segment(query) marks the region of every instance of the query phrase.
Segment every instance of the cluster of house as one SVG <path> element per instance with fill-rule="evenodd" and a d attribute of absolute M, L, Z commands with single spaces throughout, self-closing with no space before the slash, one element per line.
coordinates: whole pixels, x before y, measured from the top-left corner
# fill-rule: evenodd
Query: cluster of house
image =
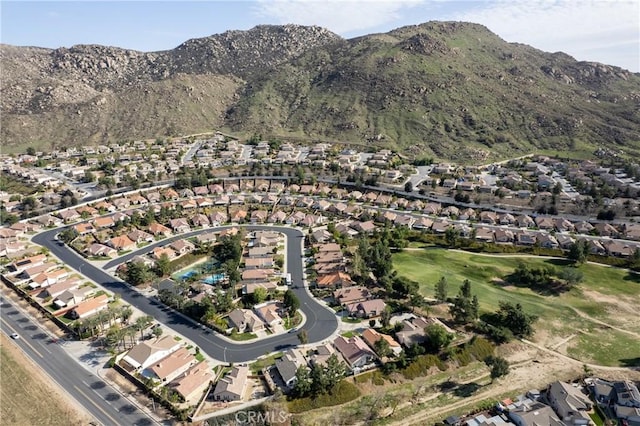
<path fill-rule="evenodd" d="M 538 426 L 542 425 L 559 426 L 596 425 L 590 414 L 594 412 L 594 405 L 598 405 L 605 416 L 610 419 L 619 421 L 622 425 L 633 426 L 640 426 L 640 394 L 636 385 L 629 381 L 608 382 L 597 378 L 590 378 L 585 380 L 586 386 L 558 381 L 551 383 L 544 391 L 532 390 L 525 395 L 520 395 L 514 399 L 507 399 L 496 404 L 496 409 L 464 419 L 452 415 L 443 422 L 448 425 L 484 426 L 499 425 Z"/>
<path fill-rule="evenodd" d="M 350 371 L 356 374 L 366 369 L 374 367 L 380 358 L 376 353 L 379 340 L 385 340 L 392 354 L 398 355 L 402 350 L 415 344 L 423 344 L 426 340 L 425 327 L 432 324 L 436 324 L 452 331 L 436 318 L 427 318 L 411 315 L 401 318 L 393 318 L 396 322 L 400 322 L 403 327 L 401 331 L 396 332 L 395 337 L 381 333 L 373 328 L 365 328 L 360 335 L 341 335 L 332 340 L 307 349 L 297 348 L 291 348 L 284 352 L 281 358 L 277 359 L 269 376 L 274 377 L 273 386 L 280 385 L 285 393 L 295 386 L 297 369 L 302 366 L 308 367 L 318 364 L 324 366 L 331 355 L 338 357 L 338 361 L 344 362 Z"/>
<path fill-rule="evenodd" d="M 278 286 L 281 274 L 277 274 L 275 257 L 283 243 L 283 236 L 280 232 L 264 231 L 255 231 L 249 234 L 249 240 L 242 261 L 241 266 L 243 269 L 241 273 L 241 280 L 239 284 L 242 288 L 242 293 L 246 295 L 254 293 L 257 288 L 262 288 L 268 292 L 274 291 Z"/>
<path fill-rule="evenodd" d="M 54 316 L 61 316 L 65 315 L 71 319 L 83 319 L 91 316 L 107 308 L 111 298 L 89 283 L 82 282 L 80 278 L 45 254 L 40 253 L 23 257 L 19 257 L 6 266 L 6 270 L 3 274 L 4 278 L 11 281 L 14 285 L 22 287 L 39 303 L 43 306 L 49 306 Z"/>
<path fill-rule="evenodd" d="M 97 217 L 93 222 L 75 225 L 81 235 L 110 228 L 119 220 L 131 215 L 135 209 L 143 215 L 149 207 L 158 212 L 163 208 L 181 207 L 184 217 L 176 218 L 165 224 L 154 223 L 148 230 L 141 230 L 125 237 L 105 234 L 93 248 L 87 248 L 90 255 L 112 255 L 116 252 L 132 248 L 137 244 L 176 233 L 187 232 L 194 228 L 218 225 L 224 223 L 265 223 L 286 224 L 311 227 L 328 223 L 328 215 L 347 218 L 336 225 L 336 230 L 351 236 L 372 231 L 376 225 L 369 217 L 381 222 L 443 234 L 450 228 L 456 229 L 461 235 L 484 242 L 526 245 L 567 249 L 578 238 L 585 239 L 591 253 L 624 257 L 632 255 L 640 245 L 640 224 L 615 225 L 603 222 L 571 221 L 560 217 L 519 215 L 467 208 L 462 209 L 452 205 L 444 206 L 440 203 L 396 197 L 387 193 L 351 191 L 337 187 L 332 188 L 326 185 L 285 185 L 278 181 L 264 181 L 255 185 L 253 180 L 242 179 L 177 191 L 172 188 L 137 193 L 85 206 L 58 211 L 57 217 L 49 215 L 35 219 L 39 225 L 57 225 L 112 212 L 110 216 Z M 324 242 L 329 236 L 326 230 L 319 230 L 313 235 L 314 241 Z M 251 194 L 239 191 L 256 191 Z M 605 238 L 592 238 L 588 236 L 609 237 Z M 369 220 L 359 220 L 364 215 Z"/>
<path fill-rule="evenodd" d="M 235 331 L 239 333 L 246 333 L 244 332 L 255 333 L 268 329 L 275 333 L 284 332 L 283 317 L 287 313 L 280 302 L 272 301 L 255 305 L 250 309 L 245 309 L 237 308 L 230 312 L 227 317 L 227 323 L 229 327 L 229 331 Z"/>
<path fill-rule="evenodd" d="M 182 342 L 171 335 L 164 335 L 157 338 L 143 341 L 134 346 L 128 351 L 116 357 L 117 363 L 131 374 L 135 374 L 152 381 L 154 388 L 165 387 L 180 395 L 185 402 L 196 403 L 202 396 L 204 391 L 208 389 L 215 377 L 207 361 L 199 361 Z"/>
<path fill-rule="evenodd" d="M 630 381 L 608 381 L 597 378 L 592 378 L 586 380 L 595 401 L 611 418 L 616 418 L 628 426 L 640 426 L 640 391 L 637 385 Z"/>

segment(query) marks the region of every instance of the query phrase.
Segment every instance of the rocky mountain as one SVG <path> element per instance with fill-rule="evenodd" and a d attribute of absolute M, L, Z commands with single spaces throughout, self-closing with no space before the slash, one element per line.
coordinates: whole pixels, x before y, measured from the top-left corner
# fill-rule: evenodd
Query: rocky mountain
<path fill-rule="evenodd" d="M 481 25 L 453 22 L 431 22 L 387 32 L 346 40 L 322 28 L 297 26 L 259 26 L 247 31 L 235 31 L 188 41 L 170 51 L 145 53 L 104 46 L 77 46 L 55 50 L 1 45 L 2 83 L 0 106 L 3 144 L 24 147 L 30 144 L 44 146 L 122 140 L 199 132 L 221 127 L 239 133 L 382 145 L 405 150 L 408 154 L 463 159 L 518 154 L 535 150 L 588 150 L 604 145 L 640 153 L 640 75 L 609 65 L 576 61 L 564 53 L 546 53 L 524 45 L 505 42 Z"/>

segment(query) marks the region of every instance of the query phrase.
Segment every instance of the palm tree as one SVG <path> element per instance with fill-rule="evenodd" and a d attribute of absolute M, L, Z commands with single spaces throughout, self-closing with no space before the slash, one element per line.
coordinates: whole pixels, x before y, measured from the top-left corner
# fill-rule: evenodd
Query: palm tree
<path fill-rule="evenodd" d="M 135 324 L 136 329 L 140 331 L 141 336 L 141 340 L 143 339 L 144 335 L 143 336 L 143 331 L 147 326 L 153 322 L 153 317 L 149 316 L 150 315 L 146 315 L 136 319 Z"/>
<path fill-rule="evenodd" d="M 130 318 L 133 313 L 132 309 L 129 305 L 121 307 L 120 316 L 122 318 L 123 322 L 128 323 L 129 318 Z"/>

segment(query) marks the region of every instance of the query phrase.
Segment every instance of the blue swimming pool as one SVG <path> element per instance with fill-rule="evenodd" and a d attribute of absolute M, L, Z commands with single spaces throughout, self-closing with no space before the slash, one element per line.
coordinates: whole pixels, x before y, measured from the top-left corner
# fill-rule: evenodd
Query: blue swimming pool
<path fill-rule="evenodd" d="M 214 274 L 209 276 L 208 276 L 202 280 L 204 283 L 209 284 L 214 284 L 224 280 L 225 278 L 225 274 Z"/>
<path fill-rule="evenodd" d="M 207 284 L 215 284 L 222 281 L 226 278 L 225 274 L 212 274 L 207 276 L 201 280 Z M 191 277 L 200 273 L 200 269 L 190 269 L 184 272 L 174 275 L 174 279 L 179 280 L 186 280 Z"/>

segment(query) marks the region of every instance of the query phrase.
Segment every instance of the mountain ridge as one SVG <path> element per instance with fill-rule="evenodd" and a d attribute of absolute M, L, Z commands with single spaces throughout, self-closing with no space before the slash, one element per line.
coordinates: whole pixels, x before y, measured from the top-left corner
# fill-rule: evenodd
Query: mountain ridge
<path fill-rule="evenodd" d="M 398 28 L 389 32 L 344 39 L 320 27 L 264 25 L 185 41 L 171 51 L 143 52 L 97 45 L 84 45 L 55 49 L 0 45 L 0 61 L 3 67 L 1 137 L 8 146 L 78 144 L 176 135 L 221 128 L 241 133 L 370 143 L 401 149 L 410 154 L 452 158 L 478 155 L 507 155 L 541 149 L 589 149 L 603 144 L 640 152 L 640 75 L 610 65 L 578 61 L 563 52 L 547 53 L 521 43 L 508 43 L 480 24 L 435 21 Z"/>

